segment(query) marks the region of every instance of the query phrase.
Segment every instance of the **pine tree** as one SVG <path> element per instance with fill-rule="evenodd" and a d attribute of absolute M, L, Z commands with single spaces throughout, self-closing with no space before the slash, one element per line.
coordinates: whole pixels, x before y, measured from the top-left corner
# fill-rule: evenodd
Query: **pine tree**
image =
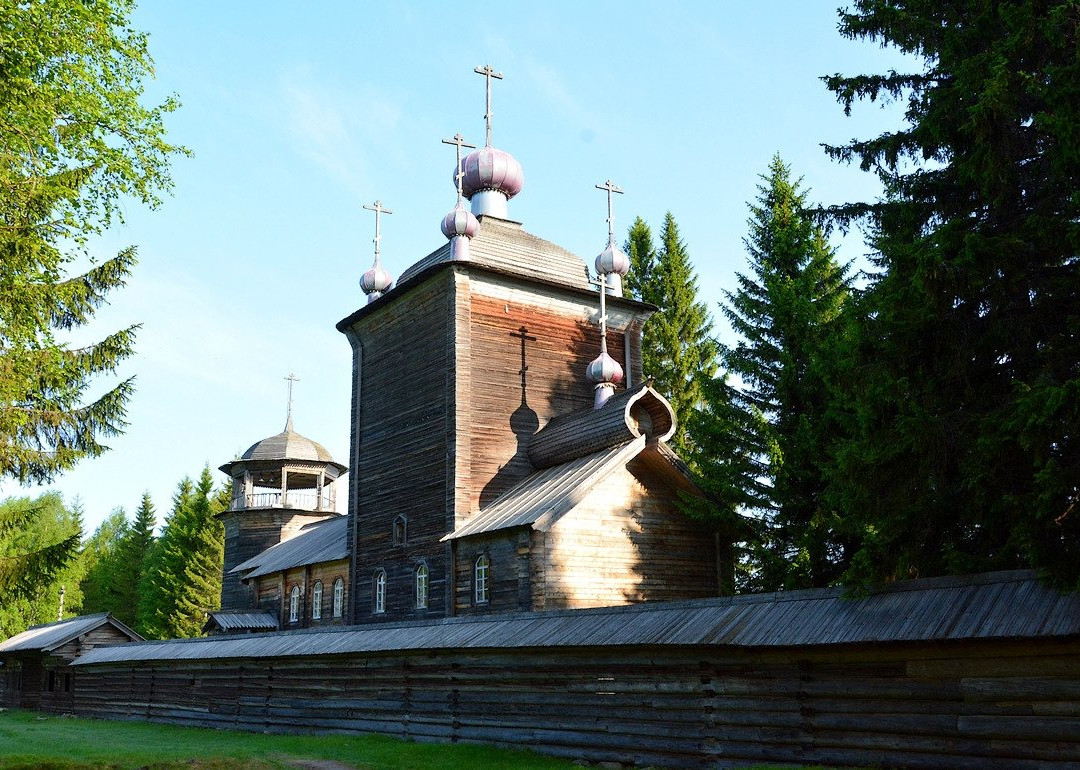
<path fill-rule="evenodd" d="M 659 309 L 643 327 L 642 354 L 644 374 L 671 403 L 676 415 L 677 429 L 669 444 L 685 458 L 689 457 L 692 442 L 687 433 L 693 412 L 701 404 L 701 378 L 711 378 L 716 370 L 717 344 L 711 336 L 711 321 L 704 303 L 697 302 L 697 280 L 673 215 L 669 211 L 664 218 L 659 251 L 654 251 L 650 229 L 639 216 L 632 226 L 626 243 L 632 266 L 627 283 L 636 298 L 655 304 Z"/>
<path fill-rule="evenodd" d="M 755 555 L 757 563 L 756 587 L 767 590 L 828 585 L 844 571 L 836 518 L 823 503 L 824 482 L 823 462 L 830 445 L 826 372 L 830 340 L 848 292 L 844 269 L 839 266 L 822 230 L 813 223 L 800 182 L 791 180 L 791 170 L 777 154 L 762 179 L 755 204 L 750 204 L 749 235 L 743 240 L 748 252 L 749 274 L 736 274 L 737 290 L 726 292 L 725 314 L 739 339 L 735 345 L 724 346 L 723 359 L 729 373 L 741 379 L 742 387 L 734 389 L 736 455 L 747 458 L 741 483 L 745 505 L 763 521 L 762 538 Z"/>
<path fill-rule="evenodd" d="M 83 458 L 96 456 L 107 448 L 101 441 L 122 431 L 126 405 L 134 386 L 128 378 L 88 401 L 85 395 L 91 382 L 111 373 L 132 351 L 135 326 L 122 329 L 78 349 L 61 342 L 66 333 L 84 327 L 110 292 L 123 285 L 135 262 L 133 248 L 73 276 L 68 273 L 72 262 L 86 254 L 87 240 L 122 218 L 122 201 L 130 196 L 152 207 L 159 202 L 158 193 L 169 188 L 168 157 L 179 150 L 164 141 L 163 115 L 176 106 L 172 100 L 152 110 L 139 105 L 143 79 L 153 73 L 144 35 L 129 28 L 132 0 L 105 0 L 89 4 L 75 0 L 31 0 L 0 5 L 0 474 L 24 482 L 47 482 Z"/>
<path fill-rule="evenodd" d="M 838 448 L 829 490 L 860 548 L 847 575 L 852 582 L 1025 566 L 1040 568 L 1060 585 L 1080 587 L 1080 291 L 1078 252 L 1080 229 L 1080 5 L 1069 1 L 988 2 L 967 0 L 944 4 L 923 0 L 859 0 L 839 18 L 841 35 L 896 47 L 920 63 L 912 72 L 825 78 L 847 112 L 858 99 L 897 98 L 907 103 L 906 127 L 828 150 L 834 158 L 875 170 L 886 189 L 882 200 L 836 207 L 841 222 L 862 219 L 869 225 L 878 271 L 852 314 L 854 334 L 847 352 L 842 398 L 853 435 Z"/>

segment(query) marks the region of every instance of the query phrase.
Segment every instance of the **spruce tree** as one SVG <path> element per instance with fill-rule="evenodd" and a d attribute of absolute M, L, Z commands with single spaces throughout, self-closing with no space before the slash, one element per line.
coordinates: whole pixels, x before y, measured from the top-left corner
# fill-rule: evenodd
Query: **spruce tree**
<path fill-rule="evenodd" d="M 136 260 L 133 248 L 80 272 L 69 268 L 86 255 L 86 240 L 122 218 L 122 200 L 133 198 L 154 207 L 161 191 L 169 189 L 168 158 L 179 149 L 165 142 L 162 116 L 176 106 L 172 100 L 149 110 L 140 104 L 144 79 L 153 73 L 144 35 L 129 28 L 133 0 L 105 0 L 90 4 L 73 0 L 33 0 L 0 5 L 0 474 L 22 482 L 47 482 L 83 458 L 96 456 L 107 448 L 102 441 L 123 431 L 126 405 L 134 389 L 128 378 L 87 399 L 87 389 L 131 354 L 136 326 L 129 326 L 79 348 L 61 341 L 87 324 L 111 291 L 123 285 Z"/>
<path fill-rule="evenodd" d="M 746 458 L 741 485 L 745 507 L 763 522 L 755 555 L 755 587 L 766 590 L 827 585 L 837 579 L 844 569 L 836 518 L 824 503 L 823 461 L 830 445 L 826 372 L 830 341 L 848 291 L 844 272 L 820 228 L 814 224 L 799 180 L 791 180 L 791 169 L 777 154 L 762 177 L 756 202 L 750 204 L 749 235 L 743 240 L 748 252 L 749 272 L 736 274 L 737 290 L 725 292 L 724 313 L 739 341 L 724 347 L 723 360 L 729 373 L 737 376 L 743 385 L 733 389 L 735 455 Z"/>
<path fill-rule="evenodd" d="M 854 335 L 846 357 L 843 395 L 836 402 L 852 425 L 852 436 L 837 449 L 829 490 L 860 546 L 847 577 L 856 581 L 1034 566 L 1062 585 L 1080 588 L 1080 287 L 1078 253 L 1080 233 L 1080 5 L 1069 1 L 990 2 L 967 0 L 944 4 L 923 0 L 859 0 L 839 17 L 841 35 L 898 48 L 919 64 L 907 72 L 825 78 L 846 111 L 859 99 L 895 98 L 907 103 L 904 128 L 829 149 L 834 158 L 875 170 L 884 186 L 884 198 L 834 208 L 841 221 L 862 220 L 869 226 L 878 271 L 852 314 Z"/>
<path fill-rule="evenodd" d="M 175 638 L 196 636 L 200 634 L 208 612 L 219 608 L 223 562 L 224 534 L 222 524 L 214 517 L 228 502 L 221 492 L 214 494 L 211 470 L 206 466 L 195 485 L 188 477 L 181 481 L 163 532 L 150 555 L 146 574 L 142 583 L 137 631 L 152 638 Z"/>
<path fill-rule="evenodd" d="M 702 401 L 701 380 L 712 376 L 716 370 L 717 344 L 711 336 L 711 322 L 705 304 L 697 301 L 697 280 L 684 243 L 680 237 L 674 217 L 669 212 L 665 215 L 658 252 L 653 249 L 650 229 L 641 218 L 637 218 L 630 229 L 627 245 L 632 267 L 627 283 L 636 298 L 655 304 L 659 309 L 644 326 L 642 344 L 644 376 L 653 380 L 655 386 L 671 403 L 676 415 L 677 430 L 669 443 L 685 459 L 689 457 L 692 441 L 686 433 L 693 413 Z M 634 268 L 641 274 L 634 277 Z"/>
<path fill-rule="evenodd" d="M 137 622 L 137 610 L 139 603 L 139 588 L 147 571 L 149 555 L 154 543 L 153 531 L 156 524 L 156 514 L 148 491 L 143 495 L 133 521 L 129 524 L 117 550 L 117 563 L 112 572 L 112 591 L 118 599 L 114 614 L 120 621 L 134 628 Z"/>

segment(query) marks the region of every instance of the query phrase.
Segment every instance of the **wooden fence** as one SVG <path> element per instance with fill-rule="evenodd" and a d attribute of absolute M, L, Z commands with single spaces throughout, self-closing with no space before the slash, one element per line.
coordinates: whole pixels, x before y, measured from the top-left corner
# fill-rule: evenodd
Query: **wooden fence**
<path fill-rule="evenodd" d="M 756 648 L 698 645 L 467 649 L 257 658 L 99 663 L 75 666 L 75 711 L 81 715 L 270 732 L 377 732 L 414 740 L 499 743 L 579 760 L 637 765 L 723 767 L 765 762 L 958 768 L 1080 768 L 1080 640 L 1074 637 Z"/>

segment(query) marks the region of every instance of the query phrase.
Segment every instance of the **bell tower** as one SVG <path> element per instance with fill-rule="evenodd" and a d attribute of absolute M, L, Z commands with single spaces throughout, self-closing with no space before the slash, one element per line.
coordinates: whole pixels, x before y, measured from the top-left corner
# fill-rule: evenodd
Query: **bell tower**
<path fill-rule="evenodd" d="M 231 572 L 233 568 L 270 547 L 291 538 L 306 525 L 336 516 L 336 481 L 347 468 L 334 460 L 324 447 L 294 431 L 292 417 L 292 388 L 297 379 L 291 374 L 286 379 L 289 384 L 289 398 L 286 425 L 282 432 L 255 443 L 237 459 L 220 466 L 220 470 L 232 478 L 232 497 L 229 509 L 217 515 L 225 527 L 224 570 L 221 606 L 223 610 L 245 610 L 254 608 L 256 604 L 251 588 L 241 582 L 238 575 Z"/>

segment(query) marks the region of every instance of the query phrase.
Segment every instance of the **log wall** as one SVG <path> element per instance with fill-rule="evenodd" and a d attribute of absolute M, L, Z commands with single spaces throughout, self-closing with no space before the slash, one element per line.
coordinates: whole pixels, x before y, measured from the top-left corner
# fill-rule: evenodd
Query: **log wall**
<path fill-rule="evenodd" d="M 676 646 L 542 649 L 456 650 L 264 659 L 112 664 L 78 667 L 74 710 L 85 715 L 270 732 L 375 732 L 417 740 L 476 742 L 522 747 L 579 760 L 658 766 L 723 767 L 757 763 L 809 763 L 947 768 L 1080 768 L 1080 640 L 1029 639 L 763 649 Z"/>
<path fill-rule="evenodd" d="M 591 490 L 572 512 L 557 521 L 547 532 L 533 532 L 533 610 L 570 609 L 618 605 L 643 601 L 670 601 L 719 595 L 716 536 L 681 513 L 677 506 L 677 492 L 644 463 L 635 459 L 627 468 L 620 468 Z"/>

